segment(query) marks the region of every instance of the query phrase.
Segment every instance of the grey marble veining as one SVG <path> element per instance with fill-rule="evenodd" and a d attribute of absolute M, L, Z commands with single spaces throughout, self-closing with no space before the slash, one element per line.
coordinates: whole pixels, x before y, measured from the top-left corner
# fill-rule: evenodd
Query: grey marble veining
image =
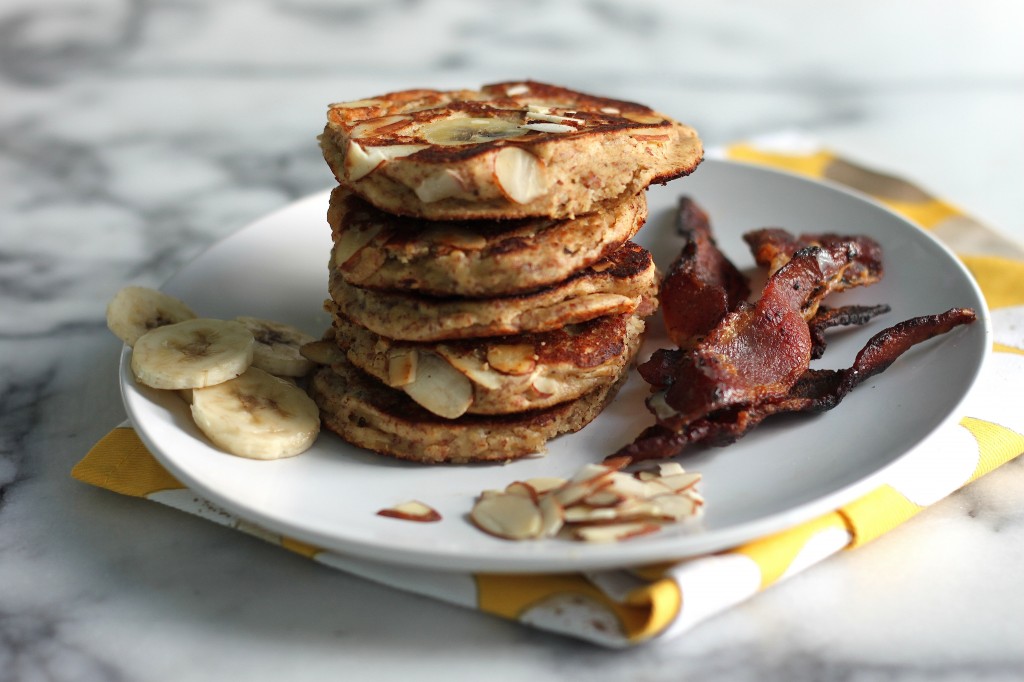
<path fill-rule="evenodd" d="M 801 130 L 864 162 L 904 173 L 1023 240 L 1024 210 L 1018 185 L 1024 174 L 1024 13 L 1016 2 L 871 2 L 840 6 L 809 2 L 525 2 L 261 0 L 252 1 L 6 0 L 0 4 L 0 680 L 430 679 L 687 680 L 1024 680 L 1024 594 L 1018 586 L 1024 551 L 1024 463 L 1013 463 L 939 504 L 881 541 L 829 561 L 666 644 L 612 653 L 360 581 L 181 513 L 75 484 L 67 472 L 91 445 L 124 417 L 116 380 L 119 346 L 103 325 L 106 300 L 125 283 L 158 285 L 205 248 L 256 218 L 332 183 L 315 145 L 326 103 L 410 86 L 469 86 L 509 78 L 532 77 L 644 102 L 695 125 L 709 145 L 782 129 Z"/>

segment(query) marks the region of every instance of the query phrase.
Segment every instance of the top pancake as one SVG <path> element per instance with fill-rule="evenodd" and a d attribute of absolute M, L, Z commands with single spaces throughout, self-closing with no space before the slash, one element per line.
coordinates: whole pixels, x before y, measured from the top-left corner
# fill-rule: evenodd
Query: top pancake
<path fill-rule="evenodd" d="M 526 81 L 487 85 L 479 91 L 406 90 L 369 99 L 330 105 L 320 147 L 337 180 L 385 212 L 434 220 L 496 219 L 535 217 L 567 218 L 592 212 L 602 204 L 640 192 L 654 182 L 663 182 L 692 172 L 703 158 L 702 143 L 693 129 L 639 104 L 597 97 L 546 84 Z"/>

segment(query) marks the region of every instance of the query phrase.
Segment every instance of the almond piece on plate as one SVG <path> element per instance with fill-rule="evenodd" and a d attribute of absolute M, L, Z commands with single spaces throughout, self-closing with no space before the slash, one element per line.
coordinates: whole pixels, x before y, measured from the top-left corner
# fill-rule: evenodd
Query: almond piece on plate
<path fill-rule="evenodd" d="M 507 493 L 489 496 L 479 499 L 470 512 L 470 518 L 475 525 L 483 531 L 500 538 L 517 540 L 539 538 L 545 525 L 541 510 L 531 498 L 515 494 Z"/>
<path fill-rule="evenodd" d="M 379 510 L 376 515 L 386 517 L 417 522 L 436 522 L 442 519 L 441 515 L 434 509 L 419 501 L 411 500 L 399 504 L 392 507 Z"/>
<path fill-rule="evenodd" d="M 604 525 L 582 526 L 574 529 L 574 535 L 579 539 L 586 542 L 597 543 L 615 542 L 656 532 L 662 528 L 660 524 L 649 522 L 631 522 L 627 523 Z"/>

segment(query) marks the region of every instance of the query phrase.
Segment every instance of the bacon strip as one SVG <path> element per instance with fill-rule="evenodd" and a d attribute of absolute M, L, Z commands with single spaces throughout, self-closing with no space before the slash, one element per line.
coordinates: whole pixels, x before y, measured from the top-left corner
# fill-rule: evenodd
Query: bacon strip
<path fill-rule="evenodd" d="M 853 364 L 845 370 L 806 370 L 784 396 L 757 401 L 744 405 L 732 406 L 688 423 L 677 429 L 670 428 L 660 421 L 640 434 L 635 441 L 613 455 L 620 462 L 627 457 L 632 461 L 666 458 L 677 454 L 690 444 L 721 446 L 733 443 L 770 416 L 782 413 L 819 413 L 832 409 L 856 386 L 887 369 L 894 361 L 913 346 L 950 331 L 958 326 L 973 323 L 977 317 L 974 310 L 966 308 L 954 308 L 940 314 L 911 318 L 886 329 L 872 337 L 858 354 Z"/>
<path fill-rule="evenodd" d="M 769 276 L 773 275 L 791 259 L 796 252 L 809 246 L 820 246 L 826 248 L 832 248 L 839 244 L 852 241 L 856 242 L 859 253 L 855 264 L 847 270 L 842 281 L 835 286 L 833 291 L 839 291 L 858 286 L 866 286 L 880 281 L 883 275 L 882 250 L 879 244 L 871 238 L 863 235 L 848 236 L 831 233 L 807 233 L 796 236 L 781 228 L 765 228 L 746 233 L 742 236 L 749 246 L 757 264 L 768 267 Z"/>
<path fill-rule="evenodd" d="M 723 317 L 749 296 L 750 291 L 747 279 L 720 251 L 712 235 L 707 215 L 697 204 L 687 197 L 681 197 L 677 213 L 677 232 L 687 240 L 679 255 L 672 264 L 662 284 L 663 316 L 670 339 L 677 347 L 691 348 L 718 324 Z"/>
<path fill-rule="evenodd" d="M 808 321 L 812 342 L 811 358 L 816 359 L 822 357 L 826 347 L 825 331 L 830 328 L 838 326 L 863 326 L 874 318 L 891 310 L 890 306 L 883 304 L 873 306 L 853 305 L 831 308 L 824 305 L 820 306 L 815 316 Z"/>
<path fill-rule="evenodd" d="M 855 242 L 843 242 L 831 247 L 808 247 L 795 253 L 788 263 L 770 277 L 757 304 L 744 303 L 728 315 L 703 339 L 689 350 L 665 351 L 652 358 L 654 364 L 641 368 L 641 375 L 656 387 L 666 387 L 665 402 L 674 413 L 673 418 L 660 420 L 671 428 L 679 428 L 709 413 L 731 405 L 757 402 L 769 397 L 782 396 L 807 368 L 811 358 L 811 336 L 806 319 L 813 317 L 821 300 L 843 276 L 859 254 Z"/>

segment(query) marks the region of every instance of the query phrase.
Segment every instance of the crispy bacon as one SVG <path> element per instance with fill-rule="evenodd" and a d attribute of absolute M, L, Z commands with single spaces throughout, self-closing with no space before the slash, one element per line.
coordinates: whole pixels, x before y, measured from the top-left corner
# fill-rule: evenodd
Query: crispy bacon
<path fill-rule="evenodd" d="M 691 348 L 720 322 L 722 318 L 748 297 L 750 291 L 747 279 L 720 251 L 712 235 L 707 215 L 692 199 L 681 197 L 677 214 L 677 232 L 687 240 L 679 255 L 672 264 L 662 284 L 663 315 L 669 337 L 677 347 Z"/>
<path fill-rule="evenodd" d="M 770 277 L 757 304 L 742 303 L 735 311 L 728 313 L 714 329 L 691 349 L 660 352 L 640 372 L 654 387 L 666 387 L 665 402 L 674 413 L 670 421 L 663 418 L 661 423 L 672 428 L 679 428 L 709 413 L 731 405 L 749 403 L 783 395 L 808 367 L 811 357 L 811 335 L 806 320 L 814 315 L 821 300 L 856 259 L 859 252 L 855 242 L 843 242 L 829 247 L 808 247 L 795 253 L 788 263 Z"/>
<path fill-rule="evenodd" d="M 768 273 L 770 277 L 787 263 L 798 250 L 810 246 L 819 246 L 831 248 L 838 244 L 854 241 L 858 245 L 859 254 L 855 264 L 846 271 L 843 279 L 832 290 L 839 291 L 856 286 L 865 286 L 878 282 L 883 276 L 882 249 L 875 240 L 863 235 L 848 236 L 831 233 L 807 233 L 796 236 L 781 228 L 765 228 L 745 233 L 743 237 L 749 246 L 757 264 L 768 268 Z"/>
<path fill-rule="evenodd" d="M 863 326 L 874 318 L 891 310 L 890 306 L 883 304 L 872 306 L 852 305 L 833 308 L 823 305 L 819 306 L 817 313 L 808 322 L 812 343 L 811 358 L 816 359 L 821 358 L 827 345 L 825 335 L 825 331 L 830 328 L 840 326 Z"/>
<path fill-rule="evenodd" d="M 949 331 L 958 326 L 972 323 L 976 318 L 975 310 L 963 308 L 954 308 L 940 314 L 917 317 L 899 323 L 882 331 L 871 338 L 858 354 L 853 364 L 845 370 L 806 370 L 784 396 L 768 398 L 743 405 L 734 405 L 675 428 L 666 427 L 663 419 L 643 432 L 634 441 L 614 454 L 618 462 L 627 457 L 632 461 L 666 458 L 677 454 L 689 444 L 721 446 L 733 443 L 770 416 L 782 413 L 819 413 L 832 409 L 859 384 L 885 370 L 899 357 L 913 346 Z"/>

